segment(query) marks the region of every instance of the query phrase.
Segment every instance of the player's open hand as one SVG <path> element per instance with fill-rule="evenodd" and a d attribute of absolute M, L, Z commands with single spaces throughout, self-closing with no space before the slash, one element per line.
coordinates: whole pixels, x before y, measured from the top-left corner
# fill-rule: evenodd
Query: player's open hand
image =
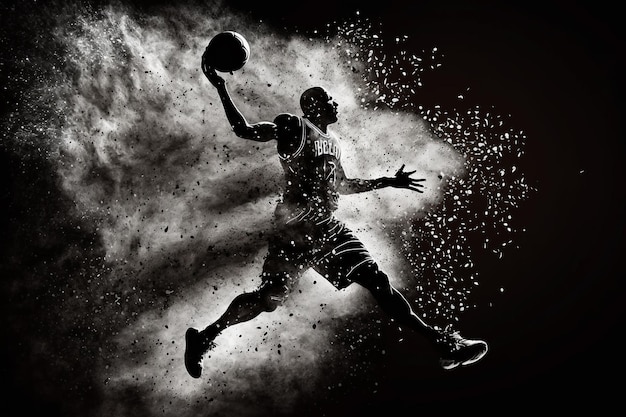
<path fill-rule="evenodd" d="M 203 54 L 202 59 L 202 65 L 201 65 L 203 72 L 207 78 L 211 83 L 216 88 L 224 86 L 225 80 L 221 76 L 217 74 L 216 70 L 210 66 L 206 59 L 206 54 Z"/>
<path fill-rule="evenodd" d="M 391 181 L 391 186 L 397 188 L 405 188 L 422 193 L 423 193 L 423 186 L 422 182 L 425 181 L 425 178 L 417 179 L 409 177 L 417 171 L 413 171 L 405 172 L 404 169 L 405 165 L 403 164 L 397 172 L 396 172 L 392 182 Z"/>

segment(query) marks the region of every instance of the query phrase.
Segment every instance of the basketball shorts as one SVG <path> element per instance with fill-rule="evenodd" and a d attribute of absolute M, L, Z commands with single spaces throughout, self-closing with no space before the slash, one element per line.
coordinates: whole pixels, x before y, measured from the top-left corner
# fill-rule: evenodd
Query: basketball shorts
<path fill-rule="evenodd" d="M 290 208 L 286 205 L 279 204 L 276 211 L 275 222 L 275 232 L 269 240 L 268 252 L 263 266 L 262 285 L 277 286 L 286 286 L 285 290 L 290 290 L 304 272 L 311 268 L 325 278 L 339 290 L 351 284 L 353 275 L 361 266 L 375 263 L 368 251 L 352 231 L 330 213 L 320 216 L 313 216 L 308 208 Z"/>

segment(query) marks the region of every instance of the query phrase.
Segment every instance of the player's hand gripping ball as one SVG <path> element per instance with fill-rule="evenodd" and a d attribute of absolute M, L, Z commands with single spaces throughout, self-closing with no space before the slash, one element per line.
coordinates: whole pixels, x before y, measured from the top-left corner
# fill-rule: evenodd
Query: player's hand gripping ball
<path fill-rule="evenodd" d="M 212 38 L 207 46 L 203 55 L 203 63 L 219 72 L 232 72 L 241 69 L 247 62 L 250 56 L 250 49 L 247 40 L 239 33 L 232 31 L 225 31 L 219 33 Z"/>

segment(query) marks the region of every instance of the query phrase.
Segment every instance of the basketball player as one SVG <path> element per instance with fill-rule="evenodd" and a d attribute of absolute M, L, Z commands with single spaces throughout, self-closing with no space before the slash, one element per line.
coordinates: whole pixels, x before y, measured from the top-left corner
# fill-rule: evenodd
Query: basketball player
<path fill-rule="evenodd" d="M 237 295 L 221 317 L 201 331 L 190 327 L 186 333 L 185 367 L 191 376 L 197 378 L 201 377 L 203 356 L 213 345 L 213 340 L 226 328 L 252 319 L 264 312 L 274 311 L 289 295 L 292 288 L 304 272 L 311 268 L 341 290 L 354 282 L 368 289 L 381 308 L 398 323 L 418 332 L 431 341 L 441 355 L 440 363 L 445 370 L 476 362 L 484 356 L 488 348 L 484 341 L 466 339 L 448 328 L 442 330 L 427 324 L 413 312 L 407 300 L 390 283 L 387 274 L 383 273 L 354 233 L 333 215 L 338 206 L 340 194 L 361 193 L 385 187 L 404 188 L 421 193 L 424 179 L 415 179 L 410 176 L 416 171 L 404 172 L 404 164 L 393 176 L 369 180 L 348 178 L 341 165 L 341 149 L 339 140 L 327 127 L 338 120 L 337 104 L 325 89 L 318 87 L 309 88 L 301 95 L 300 104 L 304 116 L 282 113 L 271 122 L 249 123 L 235 105 L 226 87 L 224 79 L 203 61 L 202 67 L 205 75 L 217 90 L 229 122 L 237 137 L 259 142 L 275 141 L 278 155 L 285 177 L 285 184 L 282 200 L 275 209 L 275 231 L 269 240 L 268 252 L 262 270 L 262 282 L 256 290 Z"/>

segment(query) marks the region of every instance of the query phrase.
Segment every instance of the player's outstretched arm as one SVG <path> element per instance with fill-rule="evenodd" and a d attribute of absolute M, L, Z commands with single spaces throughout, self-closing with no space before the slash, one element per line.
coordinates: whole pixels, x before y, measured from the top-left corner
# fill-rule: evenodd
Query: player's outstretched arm
<path fill-rule="evenodd" d="M 346 177 L 345 173 L 340 164 L 337 168 L 338 182 L 338 191 L 342 194 L 350 194 L 370 191 L 387 187 L 404 188 L 421 193 L 423 193 L 423 184 L 424 178 L 418 179 L 410 177 L 417 171 L 404 172 L 405 165 L 403 164 L 393 177 L 383 177 L 375 179 L 360 179 L 356 178 L 352 179 Z"/>
<path fill-rule="evenodd" d="M 203 56 L 202 69 L 206 77 L 217 90 L 228 120 L 235 134 L 239 137 L 262 142 L 266 142 L 277 138 L 277 126 L 271 122 L 261 122 L 253 124 L 248 123 L 244 116 L 235 105 L 226 87 L 225 80 L 212 68 L 206 64 Z"/>

